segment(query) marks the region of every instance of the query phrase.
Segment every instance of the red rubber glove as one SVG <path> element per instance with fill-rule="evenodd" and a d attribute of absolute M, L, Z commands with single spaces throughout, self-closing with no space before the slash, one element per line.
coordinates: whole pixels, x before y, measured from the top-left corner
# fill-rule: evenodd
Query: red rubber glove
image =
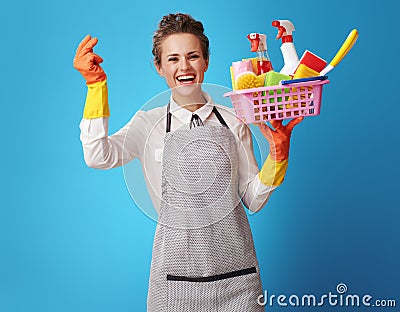
<path fill-rule="evenodd" d="M 104 71 L 99 64 L 103 62 L 103 59 L 98 55 L 93 52 L 93 47 L 97 44 L 98 40 L 97 38 L 93 38 L 88 34 L 81 42 L 77 48 L 73 63 L 74 68 L 78 70 L 82 75 L 85 79 L 87 84 L 91 84 L 102 81 L 106 80 L 106 75 Z"/>
<path fill-rule="evenodd" d="M 270 146 L 270 155 L 273 160 L 280 162 L 288 159 L 289 155 L 290 141 L 292 131 L 294 127 L 304 119 L 304 117 L 298 117 L 291 120 L 286 126 L 282 125 L 282 120 L 274 120 L 270 121 L 271 125 L 275 128 L 275 130 L 271 128 L 265 123 L 257 124 L 259 127 L 262 133 L 268 141 Z"/>

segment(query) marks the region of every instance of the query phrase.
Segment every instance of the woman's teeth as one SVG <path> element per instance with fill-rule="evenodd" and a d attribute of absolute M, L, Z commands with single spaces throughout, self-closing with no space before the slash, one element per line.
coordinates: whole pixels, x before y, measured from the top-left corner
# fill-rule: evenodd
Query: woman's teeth
<path fill-rule="evenodd" d="M 195 78 L 195 76 L 193 75 L 184 75 L 177 77 L 177 80 L 182 83 L 191 83 Z"/>

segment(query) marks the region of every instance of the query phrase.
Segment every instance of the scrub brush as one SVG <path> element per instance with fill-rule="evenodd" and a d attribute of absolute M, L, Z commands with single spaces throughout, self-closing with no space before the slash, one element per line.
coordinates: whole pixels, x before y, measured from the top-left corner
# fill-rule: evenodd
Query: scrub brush
<path fill-rule="evenodd" d="M 235 85 L 237 90 L 249 89 L 254 88 L 262 87 L 264 86 L 265 78 L 266 74 L 258 75 L 258 76 L 253 72 L 248 71 L 250 72 L 244 72 L 238 75 L 235 80 Z"/>

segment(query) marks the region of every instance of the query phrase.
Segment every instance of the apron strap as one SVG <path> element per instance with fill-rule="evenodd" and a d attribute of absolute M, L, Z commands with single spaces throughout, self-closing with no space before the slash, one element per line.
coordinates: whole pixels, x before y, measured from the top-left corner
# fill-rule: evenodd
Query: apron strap
<path fill-rule="evenodd" d="M 229 129 L 229 128 L 225 121 L 219 112 L 214 105 L 213 110 L 214 114 L 215 114 L 219 121 L 222 125 Z"/>
<path fill-rule="evenodd" d="M 171 126 L 171 115 L 172 115 L 170 111 L 170 104 L 169 102 L 167 106 L 166 127 L 166 131 L 167 133 L 170 132 Z"/>
<path fill-rule="evenodd" d="M 167 133 L 171 131 L 171 117 L 172 115 L 170 111 L 170 103 L 168 103 L 167 107 L 166 126 L 166 131 Z M 213 106 L 213 112 L 216 116 L 220 123 L 224 126 L 229 129 L 229 128 L 225 121 L 215 106 Z"/>

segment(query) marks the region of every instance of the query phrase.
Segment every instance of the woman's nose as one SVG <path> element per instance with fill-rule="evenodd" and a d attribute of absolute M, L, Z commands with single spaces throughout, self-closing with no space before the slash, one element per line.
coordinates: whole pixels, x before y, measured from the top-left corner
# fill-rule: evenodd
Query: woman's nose
<path fill-rule="evenodd" d="M 191 65 L 190 67 L 190 63 L 188 59 L 187 58 L 183 58 L 181 61 L 181 68 L 182 70 L 186 70 L 190 69 Z"/>

